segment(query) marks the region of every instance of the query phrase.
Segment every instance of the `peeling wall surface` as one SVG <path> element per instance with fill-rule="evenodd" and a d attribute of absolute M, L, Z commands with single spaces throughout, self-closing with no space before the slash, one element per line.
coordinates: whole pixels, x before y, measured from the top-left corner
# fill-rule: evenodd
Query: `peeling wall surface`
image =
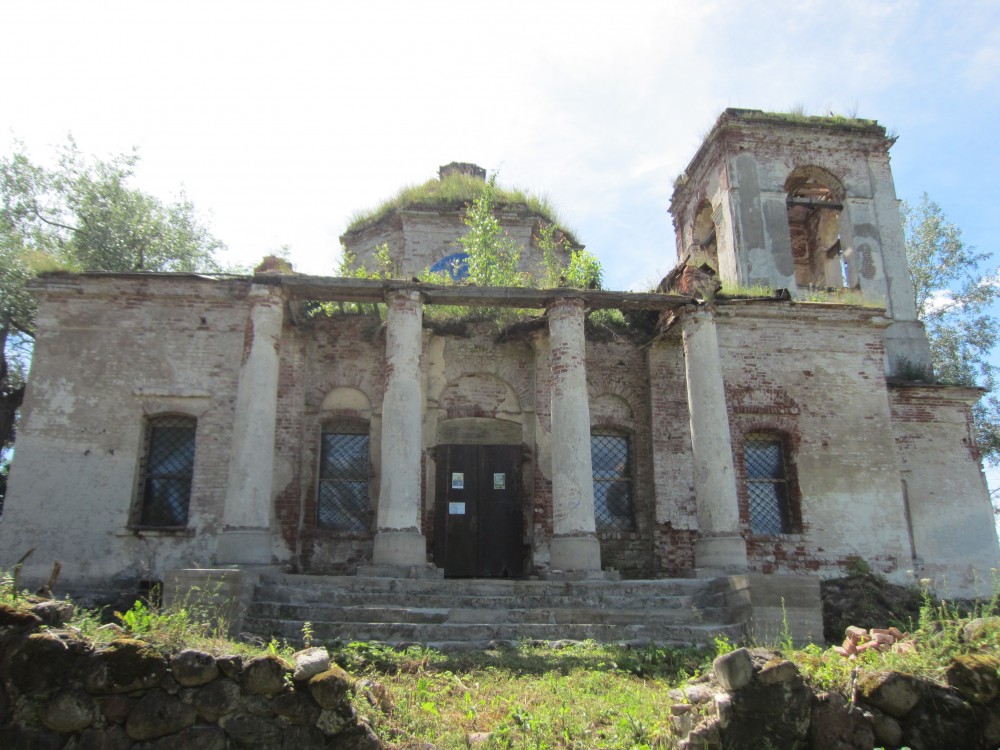
<path fill-rule="evenodd" d="M 427 301 L 454 288 L 278 275 L 219 279 L 186 275 L 61 274 L 37 281 L 38 336 L 0 532 L 0 568 L 9 568 L 34 547 L 22 574 L 26 582 L 45 580 L 55 559 L 63 562 L 63 585 L 83 591 L 161 580 L 167 570 L 228 564 L 276 565 L 299 572 L 348 575 L 372 565 L 445 567 L 446 517 L 473 513 L 471 494 L 512 490 L 514 538 L 503 542 L 527 576 L 614 571 L 627 578 L 694 576 L 708 571 L 837 575 L 859 559 L 892 578 L 945 578 L 952 594 L 974 593 L 1000 561 L 990 504 L 970 426 L 978 390 L 893 380 L 892 347 L 918 353 L 927 345 L 921 324 L 894 298 L 902 236 L 886 215 L 894 204 L 884 133 L 870 126 L 844 130 L 720 121 L 675 192 L 673 207 L 682 263 L 695 240 L 687 217 L 702 216 L 698 248 L 712 247 L 722 279 L 795 287 L 796 274 L 828 272 L 820 261 L 795 265 L 788 225 L 788 175 L 806 164 L 792 201 L 797 211 L 819 174 L 837 177 L 839 226 L 828 218 L 799 227 L 859 249 L 863 237 L 877 262 L 868 279 L 862 262 L 860 292 L 881 288 L 877 304 L 818 303 L 792 299 L 708 300 L 622 293 L 610 303 L 595 292 L 562 290 L 535 315 L 505 329 L 475 316 L 442 321 Z M 187 517 L 175 526 L 143 524 L 139 513 L 155 419 L 181 415 L 196 424 Z M 612 330 L 584 319 L 597 304 L 635 310 L 647 324 Z M 444 225 L 407 235 L 407 262 L 424 263 L 421 247 L 442 248 Z M 411 230 L 428 217 L 404 215 L 379 223 L 370 232 Z M 440 462 L 460 448 L 480 463 L 446 473 Z M 487 307 L 505 305 L 516 289 L 477 290 Z M 470 484 L 493 454 L 518 458 L 508 468 L 484 470 L 476 489 Z M 305 303 L 320 298 L 331 303 L 331 315 L 307 316 Z"/>

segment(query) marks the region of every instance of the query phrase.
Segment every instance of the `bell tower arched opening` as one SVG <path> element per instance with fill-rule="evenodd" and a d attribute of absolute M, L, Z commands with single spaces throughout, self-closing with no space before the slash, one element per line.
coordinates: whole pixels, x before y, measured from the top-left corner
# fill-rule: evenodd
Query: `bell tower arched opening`
<path fill-rule="evenodd" d="M 784 187 L 787 194 L 786 204 L 796 286 L 800 289 L 835 289 L 857 287 L 858 281 L 851 253 L 842 245 L 840 226 L 843 206 L 844 190 L 839 180 L 826 170 L 812 166 L 796 168 L 786 180 Z"/>

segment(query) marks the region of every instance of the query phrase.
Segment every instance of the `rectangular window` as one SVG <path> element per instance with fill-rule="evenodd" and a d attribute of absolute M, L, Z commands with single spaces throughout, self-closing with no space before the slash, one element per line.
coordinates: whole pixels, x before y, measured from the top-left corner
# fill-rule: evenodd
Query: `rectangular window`
<path fill-rule="evenodd" d="M 165 527 L 185 526 L 187 522 L 194 466 L 196 423 L 195 418 L 176 416 L 151 418 L 147 423 L 146 451 L 142 469 L 141 493 L 138 522 L 140 526 Z"/>
<path fill-rule="evenodd" d="M 317 523 L 319 527 L 350 532 L 366 532 L 369 526 L 369 435 L 325 432 L 321 436 L 321 454 L 317 506 Z"/>
<path fill-rule="evenodd" d="M 591 450 L 594 484 L 595 510 L 595 518 L 597 529 L 602 531 L 617 530 L 634 530 L 635 526 L 631 486 L 631 479 L 629 439 L 625 436 L 611 435 L 591 435 Z"/>
<path fill-rule="evenodd" d="M 789 533 L 790 527 L 788 508 L 788 477 L 785 464 L 785 453 L 783 441 L 777 436 L 755 433 L 744 436 L 744 457 L 749 509 L 750 526 L 753 534 L 766 535 Z"/>

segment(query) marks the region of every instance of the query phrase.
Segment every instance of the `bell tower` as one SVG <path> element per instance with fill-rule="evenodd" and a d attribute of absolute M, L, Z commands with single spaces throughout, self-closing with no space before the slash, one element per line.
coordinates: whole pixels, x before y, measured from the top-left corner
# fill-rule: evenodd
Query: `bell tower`
<path fill-rule="evenodd" d="M 891 323 L 885 331 L 888 376 L 929 370 L 930 354 L 922 324 L 918 321 L 904 245 L 902 225 L 889 162 L 889 150 L 895 139 L 887 136 L 885 128 L 873 120 L 766 113 L 758 110 L 728 109 L 723 112 L 684 173 L 676 181 L 671 205 L 680 264 L 711 264 L 725 286 L 787 289 L 793 300 L 808 300 L 810 293 L 850 290 L 866 304 L 884 306 Z"/>

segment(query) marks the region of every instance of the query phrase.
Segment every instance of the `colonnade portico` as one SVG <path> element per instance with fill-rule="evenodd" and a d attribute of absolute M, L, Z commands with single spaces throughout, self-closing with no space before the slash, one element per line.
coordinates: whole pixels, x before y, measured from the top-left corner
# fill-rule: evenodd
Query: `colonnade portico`
<path fill-rule="evenodd" d="M 551 391 L 552 537 L 549 541 L 549 567 L 553 573 L 602 577 L 600 545 L 596 532 L 586 360 L 585 310 L 616 307 L 650 310 L 674 309 L 691 304 L 692 299 L 663 294 L 612 293 L 595 290 L 447 287 L 418 283 L 258 275 L 250 289 L 251 307 L 236 399 L 235 434 L 225 506 L 225 528 L 215 557 L 219 564 L 270 564 L 271 510 L 280 340 L 287 302 L 295 323 L 295 304 L 300 300 L 383 301 L 387 307 L 385 337 L 385 388 L 381 411 L 380 478 L 371 564 L 358 569 L 361 574 L 388 576 L 437 576 L 442 571 L 428 562 L 427 538 L 422 534 L 423 400 L 422 390 L 423 304 L 546 308 L 549 328 Z M 718 449 L 727 425 L 711 422 L 726 413 L 715 336 L 700 335 L 697 323 L 685 323 L 684 336 L 697 473 L 698 518 L 703 534 L 698 550 L 699 567 L 746 567 L 745 548 L 740 559 L 735 547 L 738 537 L 734 486 L 720 494 L 716 483 L 734 483 L 731 454 L 727 478 L 714 479 L 717 462 L 706 455 Z M 706 390 L 705 373 L 711 371 L 718 381 Z M 702 382 L 692 389 L 692 374 Z"/>

